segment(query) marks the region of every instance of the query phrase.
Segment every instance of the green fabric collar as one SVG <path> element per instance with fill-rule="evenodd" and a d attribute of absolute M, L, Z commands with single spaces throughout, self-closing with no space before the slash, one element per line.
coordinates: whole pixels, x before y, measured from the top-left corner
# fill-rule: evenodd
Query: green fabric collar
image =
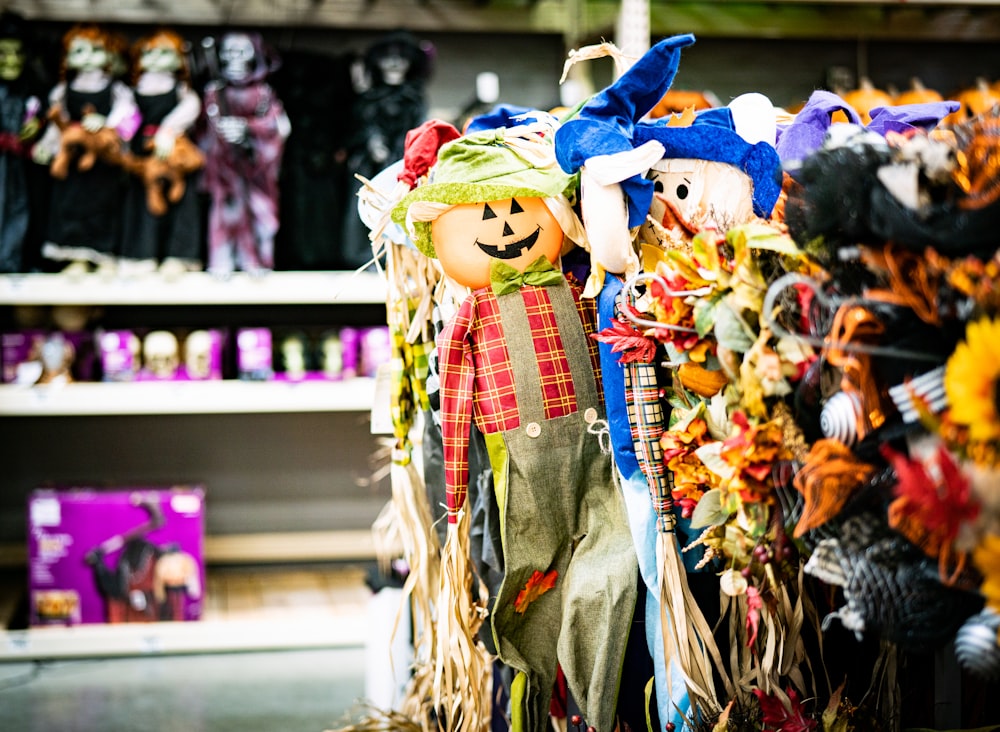
<path fill-rule="evenodd" d="M 526 267 L 523 273 L 499 259 L 492 260 L 490 267 L 490 274 L 491 286 L 495 295 L 499 296 L 510 293 L 515 292 L 525 285 L 547 286 L 558 285 L 563 279 L 563 274 L 553 266 L 546 257 L 541 256 Z"/>

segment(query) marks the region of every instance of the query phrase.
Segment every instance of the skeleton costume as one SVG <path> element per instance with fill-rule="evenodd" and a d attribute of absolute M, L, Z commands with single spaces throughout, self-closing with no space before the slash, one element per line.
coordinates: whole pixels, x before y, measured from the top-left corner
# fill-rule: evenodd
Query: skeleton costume
<path fill-rule="evenodd" d="M 290 124 L 280 100 L 265 79 L 270 70 L 259 36 L 234 32 L 223 36 L 219 52 L 223 77 L 207 84 L 204 94 L 204 107 L 208 122 L 203 144 L 206 158 L 203 184 L 210 197 L 208 232 L 208 271 L 224 277 L 237 268 L 254 274 L 274 269 L 274 240 L 279 227 L 278 182 L 285 140 L 290 133 Z"/>

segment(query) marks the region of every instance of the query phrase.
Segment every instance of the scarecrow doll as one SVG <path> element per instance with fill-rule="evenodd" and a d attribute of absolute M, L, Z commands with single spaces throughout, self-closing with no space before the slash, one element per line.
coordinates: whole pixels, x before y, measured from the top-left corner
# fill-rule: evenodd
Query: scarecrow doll
<path fill-rule="evenodd" d="M 91 265 L 107 271 L 114 268 L 118 245 L 120 218 L 118 214 L 122 191 L 121 155 L 123 143 L 131 139 L 137 129 L 139 118 L 132 91 L 127 85 L 113 79 L 110 35 L 98 25 L 79 25 L 67 32 L 63 39 L 62 80 L 50 91 L 48 115 L 50 123 L 33 150 L 34 161 L 48 166 L 53 179 L 47 236 L 42 253 L 47 259 L 68 264 L 72 272 L 85 272 Z"/>
<path fill-rule="evenodd" d="M 488 621 L 500 660 L 517 671 L 511 690 L 511 728 L 539 732 L 549 729 L 549 705 L 559 665 L 588 723 L 601 732 L 614 730 L 618 684 L 636 597 L 637 565 L 621 493 L 601 436 L 606 430 L 596 342 L 587 336 L 595 329 L 595 305 L 559 270 L 565 246 L 584 242 L 582 227 L 569 203 L 576 181 L 556 165 L 549 123 L 471 133 L 442 146 L 428 182 L 405 196 L 393 211 L 393 220 L 405 226 L 417 249 L 438 260 L 445 275 L 472 290 L 438 338 L 442 430 L 449 526 L 443 561 L 445 578 L 459 539 L 458 527 L 465 511 L 471 424 L 485 435 L 500 514 L 504 577 Z M 438 606 L 441 617 L 450 613 L 456 602 L 443 591 Z"/>
<path fill-rule="evenodd" d="M 143 123 L 138 134 L 132 139 L 125 165 L 133 174 L 126 197 L 120 267 L 139 273 L 148 272 L 158 267 L 166 274 L 203 269 L 197 193 L 187 180 L 203 163 L 203 156 L 186 135 L 196 122 L 201 111 L 201 100 L 191 88 L 182 37 L 164 28 L 137 41 L 131 50 L 137 67 L 133 90 Z"/>
<path fill-rule="evenodd" d="M 237 268 L 252 274 L 260 274 L 274 269 L 274 242 L 279 226 L 279 206 L 278 183 L 285 141 L 292 130 L 282 103 L 266 79 L 277 63 L 267 57 L 260 35 L 234 31 L 223 35 L 218 48 L 219 77 L 206 86 L 203 99 L 207 125 L 202 145 L 206 159 L 203 183 L 210 196 L 208 232 L 208 271 L 217 276 L 226 278 Z"/>
<path fill-rule="evenodd" d="M 660 721 L 682 727 L 692 705 L 704 711 L 720 709 L 713 666 L 720 671 L 721 656 L 695 596 L 698 587 L 686 576 L 700 564 L 701 551 L 679 552 L 697 537 L 683 512 L 674 508 L 672 479 L 661 442 L 669 424 L 660 389 L 669 382 L 656 367 L 657 341 L 627 319 L 637 296 L 631 285 L 653 270 L 668 250 L 690 252 L 692 238 L 703 229 L 721 230 L 769 214 L 779 193 L 780 164 L 773 146 L 773 108 L 763 95 L 746 95 L 732 106 L 650 121 L 647 115 L 669 90 L 678 69 L 681 51 L 695 42 L 693 36 L 686 34 L 662 39 L 602 91 L 592 97 L 556 133 L 556 153 L 564 171 L 581 175 L 582 213 L 591 246 L 593 272 L 587 291 L 596 295 L 600 317 L 601 362 L 611 439 L 646 590 L 646 633 L 656 681 L 656 698 Z M 654 336 L 667 342 L 670 361 L 685 360 L 682 351 L 700 340 L 692 323 L 664 323 Z M 757 137 L 747 140 L 737 131 L 737 117 Z M 707 371 L 698 367 L 699 387 L 711 380 Z M 715 370 L 715 392 L 727 381 Z M 579 57 L 590 57 L 590 49 L 580 49 Z M 720 673 L 728 692 L 729 680 Z"/>

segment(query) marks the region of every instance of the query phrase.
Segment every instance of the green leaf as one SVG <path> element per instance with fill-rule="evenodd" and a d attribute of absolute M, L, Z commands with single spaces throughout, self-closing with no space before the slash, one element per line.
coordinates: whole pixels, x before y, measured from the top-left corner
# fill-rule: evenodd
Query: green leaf
<path fill-rule="evenodd" d="M 727 241 L 737 254 L 737 260 L 741 250 L 748 248 L 771 251 L 792 256 L 802 256 L 802 252 L 791 237 L 787 234 L 767 225 L 751 223 L 729 229 L 726 235 Z"/>
<path fill-rule="evenodd" d="M 703 494 L 694 509 L 691 520 L 691 528 L 704 528 L 710 526 L 716 526 L 724 524 L 729 519 L 729 514 L 721 509 L 721 491 L 717 489 L 712 489 Z"/>
<path fill-rule="evenodd" d="M 694 306 L 694 324 L 698 334 L 702 338 L 711 331 L 714 325 L 714 316 L 716 308 L 716 302 L 705 299 L 699 299 Z"/>
<path fill-rule="evenodd" d="M 714 312 L 715 319 L 714 332 L 716 339 L 720 345 L 734 352 L 745 353 L 753 346 L 754 339 L 748 332 L 743 322 L 732 308 L 724 301 L 720 301 Z"/>

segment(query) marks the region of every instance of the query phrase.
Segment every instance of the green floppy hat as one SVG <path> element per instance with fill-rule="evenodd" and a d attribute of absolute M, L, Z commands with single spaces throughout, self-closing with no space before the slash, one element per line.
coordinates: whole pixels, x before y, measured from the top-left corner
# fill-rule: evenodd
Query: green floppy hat
<path fill-rule="evenodd" d="M 535 197 L 546 198 L 565 194 L 576 186 L 576 175 L 566 174 L 557 164 L 551 140 L 530 132 L 527 136 L 508 135 L 509 130 L 500 128 L 466 135 L 441 146 L 428 182 L 407 194 L 392 210 L 392 220 L 407 229 L 407 212 L 415 202 L 430 202 L 451 205 L 479 203 L 518 197 Z M 409 233 L 418 250 L 430 257 L 436 258 L 429 221 L 414 221 Z"/>

